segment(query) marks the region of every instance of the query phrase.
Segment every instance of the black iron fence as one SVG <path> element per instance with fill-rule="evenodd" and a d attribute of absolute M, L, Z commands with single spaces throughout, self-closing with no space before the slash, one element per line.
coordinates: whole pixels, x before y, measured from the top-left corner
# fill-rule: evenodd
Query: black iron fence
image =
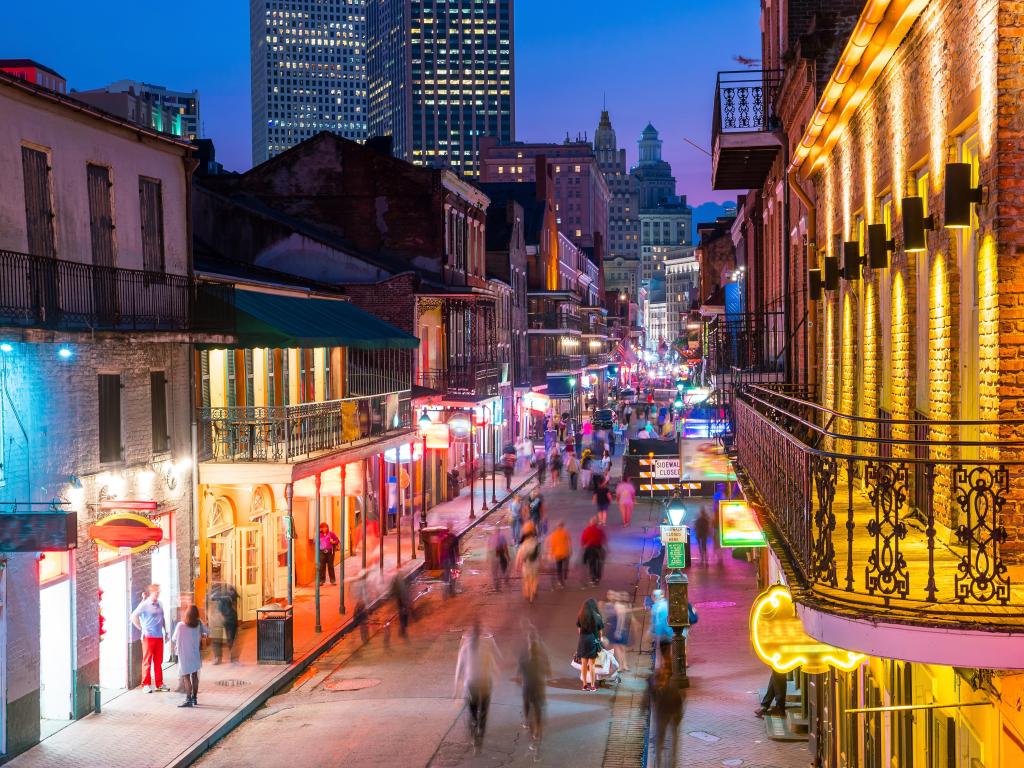
<path fill-rule="evenodd" d="M 713 137 L 722 133 L 771 131 L 779 128 L 779 122 L 774 110 L 774 102 L 781 84 L 782 70 L 742 70 L 718 72 L 713 117 Z"/>
<path fill-rule="evenodd" d="M 480 364 L 473 363 L 461 365 L 454 364 L 442 369 L 425 369 L 420 371 L 418 378 L 421 386 L 444 392 L 448 395 L 460 397 L 491 397 L 498 394 L 499 380 L 499 370 L 497 364 Z"/>
<path fill-rule="evenodd" d="M 1012 521 L 1024 491 L 1020 469 L 1024 461 L 1024 441 L 1013 437 L 1023 433 L 1024 422 L 940 421 L 873 419 L 838 413 L 780 387 L 744 385 L 735 395 L 735 442 L 739 464 L 767 512 L 803 587 L 828 601 L 908 621 L 976 621 L 993 626 L 1024 626 L 1024 590 L 1010 577 L 1010 561 L 1020 556 L 1024 542 Z"/>
<path fill-rule="evenodd" d="M 578 317 L 564 313 L 554 312 L 531 312 L 528 313 L 528 329 L 533 330 L 567 330 L 580 332 L 581 328 L 581 323 Z"/>
<path fill-rule="evenodd" d="M 197 412 L 200 461 L 233 462 L 288 462 L 307 458 L 317 454 L 352 446 L 408 429 L 412 426 L 411 393 L 407 390 L 393 393 L 276 407 L 248 407 L 202 408 Z"/>

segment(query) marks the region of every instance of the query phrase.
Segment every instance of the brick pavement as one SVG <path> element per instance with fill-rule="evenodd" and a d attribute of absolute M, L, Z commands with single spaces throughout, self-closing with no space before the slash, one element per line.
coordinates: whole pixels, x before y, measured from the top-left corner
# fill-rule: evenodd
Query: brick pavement
<path fill-rule="evenodd" d="M 313 589 L 297 590 L 295 597 L 295 662 L 291 665 L 256 665 L 255 630 L 250 628 L 240 633 L 240 664 L 214 665 L 207 660 L 201 674 L 198 708 L 178 709 L 183 696 L 175 693 L 146 693 L 140 689 L 130 690 L 105 703 L 101 714 L 91 714 L 67 726 L 8 763 L 16 768 L 103 766 L 107 768 L 161 768 L 188 765 L 276 692 L 304 671 L 322 653 L 330 647 L 347 626 L 352 616 L 338 614 L 338 588 L 326 587 L 321 593 L 321 634 L 313 632 Z M 427 513 L 430 526 L 450 524 L 460 533 L 470 529 L 468 490 L 458 498 L 440 505 Z M 383 577 L 372 580 L 371 593 L 379 595 L 397 571 L 394 535 L 386 538 Z M 422 567 L 422 552 L 416 560 L 409 561 L 408 530 L 403 528 L 403 574 L 411 574 Z M 346 574 L 350 576 L 360 571 L 360 557 L 346 558 Z M 379 573 L 376 547 L 367 557 L 371 573 Z M 176 666 L 166 669 L 166 681 L 172 689 L 177 685 Z M 533 474 L 529 471 L 514 476 L 513 488 L 525 483 Z M 476 484 L 475 509 L 481 514 L 481 488 Z M 498 491 L 499 505 L 505 501 L 504 491 Z M 498 487 L 504 489 L 503 478 L 499 477 Z"/>

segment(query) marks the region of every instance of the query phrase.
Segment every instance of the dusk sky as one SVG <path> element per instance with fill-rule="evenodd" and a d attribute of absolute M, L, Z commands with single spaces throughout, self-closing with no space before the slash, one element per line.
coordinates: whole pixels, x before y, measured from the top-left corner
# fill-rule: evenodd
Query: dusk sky
<path fill-rule="evenodd" d="M 661 131 L 665 159 L 672 164 L 680 192 L 693 204 L 734 199 L 735 193 L 710 191 L 709 157 L 684 142 L 684 137 L 709 150 L 710 118 L 716 70 L 740 68 L 732 58 L 738 54 L 756 59 L 760 53 L 757 0 L 653 0 L 636 4 L 609 0 L 515 0 L 517 138 L 524 140 L 560 140 L 585 131 L 591 139 L 605 94 L 620 146 L 626 146 L 630 165 L 636 161 L 636 140 L 648 119 Z M 199 88 L 204 135 L 215 140 L 219 160 L 231 171 L 250 167 L 249 3 L 235 0 L 182 4 L 112 2 L 89 3 L 55 0 L 46 4 L 45 18 L 32 3 L 15 3 L 6 8 L 0 32 L 0 58 L 34 58 L 63 74 L 71 88 L 89 89 L 120 79 L 136 79 L 180 89 Z"/>

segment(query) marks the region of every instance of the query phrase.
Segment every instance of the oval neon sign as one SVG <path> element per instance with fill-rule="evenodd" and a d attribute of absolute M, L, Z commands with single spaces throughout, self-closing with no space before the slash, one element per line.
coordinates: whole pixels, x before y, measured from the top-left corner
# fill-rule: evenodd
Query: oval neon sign
<path fill-rule="evenodd" d="M 158 525 L 148 518 L 129 512 L 120 512 L 103 518 L 89 527 L 88 532 L 91 539 L 104 548 L 120 552 L 126 549 L 135 554 L 158 544 L 163 539 L 163 531 Z"/>

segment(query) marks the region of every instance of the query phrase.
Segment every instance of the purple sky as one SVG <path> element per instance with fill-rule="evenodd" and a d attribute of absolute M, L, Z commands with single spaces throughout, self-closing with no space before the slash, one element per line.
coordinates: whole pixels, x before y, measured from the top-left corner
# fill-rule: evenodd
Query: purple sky
<path fill-rule="evenodd" d="M 650 0 L 640 3 L 605 0 L 516 0 L 517 135 L 523 140 L 556 140 L 585 131 L 592 138 L 604 93 L 621 146 L 626 146 L 630 163 L 636 160 L 636 140 L 648 119 L 660 130 L 666 157 L 691 204 L 735 198 L 734 194 L 710 191 L 709 158 L 683 141 L 684 137 L 709 150 L 710 116 L 716 71 L 737 68 L 733 55 L 759 56 L 759 3 L 755 0 Z M 250 101 L 248 41 L 248 2 L 224 0 L 200 6 L 112 0 L 100 3 L 54 0 L 46 4 L 45 19 L 31 3 L 16 3 L 6 9 L 0 31 L 0 58 L 32 57 L 59 71 L 75 89 L 94 88 L 119 79 L 137 79 L 182 89 L 199 88 L 205 135 L 215 140 L 219 159 L 228 169 L 245 170 L 250 164 Z"/>

